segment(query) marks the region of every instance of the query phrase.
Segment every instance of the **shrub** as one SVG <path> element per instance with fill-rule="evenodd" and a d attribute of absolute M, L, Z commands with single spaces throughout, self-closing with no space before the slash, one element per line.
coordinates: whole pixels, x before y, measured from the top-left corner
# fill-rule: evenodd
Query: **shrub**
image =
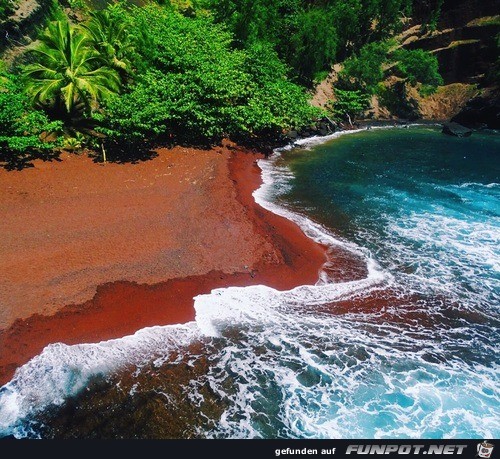
<path fill-rule="evenodd" d="M 43 135 L 61 131 L 62 126 L 60 122 L 50 121 L 44 113 L 33 109 L 28 98 L 25 94 L 17 76 L 8 73 L 0 69 L 0 157 L 4 161 L 13 165 L 23 158 L 48 152 L 58 145 L 58 141 L 42 141 Z"/>
<path fill-rule="evenodd" d="M 349 55 L 353 49 L 358 49 L 369 41 L 385 39 L 401 27 L 401 16 L 410 14 L 412 6 L 412 0 L 286 0 L 198 0 L 202 5 L 212 12 L 216 21 L 227 25 L 235 35 L 237 45 L 244 48 L 258 41 L 265 41 L 271 44 L 278 53 L 279 57 L 291 67 L 293 76 L 298 78 L 302 83 L 311 84 L 319 71 L 329 70 L 332 63 Z"/>
<path fill-rule="evenodd" d="M 384 78 L 383 65 L 387 62 L 390 43 L 385 41 L 383 42 L 374 42 L 366 45 L 360 50 L 359 54 L 349 59 L 344 63 L 344 67 L 339 76 L 340 85 L 343 89 L 356 90 L 360 90 L 369 94 L 375 93 L 378 83 Z"/>
<path fill-rule="evenodd" d="M 425 85 L 438 86 L 443 84 L 443 80 L 439 72 L 439 64 L 437 58 L 430 53 L 421 49 L 412 50 L 400 49 L 393 53 L 393 59 L 397 60 L 397 68 L 404 78 L 407 78 L 410 83 L 415 86 L 417 82 L 419 82 Z"/>
<path fill-rule="evenodd" d="M 293 67 L 300 77 L 301 81 L 308 83 L 312 82 L 317 73 L 329 68 L 330 64 L 335 60 L 339 44 L 339 39 L 335 22 L 334 9 L 311 9 L 298 14 L 296 18 L 296 27 L 294 32 L 285 42 L 287 46 L 282 45 L 287 62 Z"/>
<path fill-rule="evenodd" d="M 0 0 L 0 21 L 4 20 L 12 14 L 14 13 L 14 4 L 12 0 Z"/>
<path fill-rule="evenodd" d="M 360 90 L 342 90 L 337 88 L 335 91 L 336 100 L 332 103 L 331 107 L 332 113 L 336 119 L 342 120 L 348 118 L 350 122 L 354 118 L 362 114 L 369 106 L 369 96 L 364 93 Z"/>

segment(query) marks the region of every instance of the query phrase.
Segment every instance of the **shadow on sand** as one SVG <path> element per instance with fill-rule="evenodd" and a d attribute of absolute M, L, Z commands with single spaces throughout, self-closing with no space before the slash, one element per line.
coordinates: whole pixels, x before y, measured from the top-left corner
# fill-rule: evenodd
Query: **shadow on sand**
<path fill-rule="evenodd" d="M 31 152 L 21 155 L 17 155 L 7 152 L 0 151 L 0 167 L 8 171 L 20 171 L 26 168 L 34 167 L 33 160 L 41 160 L 46 162 L 61 161 L 60 156 L 63 151 L 55 150 L 39 152 Z"/>

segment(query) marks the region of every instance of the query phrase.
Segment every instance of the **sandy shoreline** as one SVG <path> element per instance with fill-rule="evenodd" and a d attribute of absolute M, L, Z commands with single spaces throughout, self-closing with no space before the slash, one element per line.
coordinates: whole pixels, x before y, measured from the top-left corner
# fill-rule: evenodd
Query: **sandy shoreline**
<path fill-rule="evenodd" d="M 74 343 L 95 342 L 127 335 L 147 326 L 181 323 L 194 319 L 193 297 L 219 287 L 263 284 L 282 289 L 316 282 L 319 270 L 326 260 L 325 249 L 307 238 L 294 223 L 265 210 L 255 203 L 251 193 L 261 185 L 260 170 L 255 162 L 263 155 L 250 153 L 228 144 L 211 150 L 179 148 L 158 150 L 158 157 L 138 164 L 96 164 L 86 156 L 64 155 L 58 163 L 36 163 L 36 167 L 19 172 L 0 171 L 0 210 L 4 218 L 0 225 L 4 240 L 0 248 L 0 271 L 6 273 L 0 281 L 0 385 L 11 379 L 15 370 L 52 342 Z"/>

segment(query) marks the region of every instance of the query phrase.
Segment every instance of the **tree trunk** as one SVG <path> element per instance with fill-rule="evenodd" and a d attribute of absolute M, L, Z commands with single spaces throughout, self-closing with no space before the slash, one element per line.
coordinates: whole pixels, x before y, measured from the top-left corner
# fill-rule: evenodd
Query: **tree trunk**
<path fill-rule="evenodd" d="M 107 162 L 106 153 L 104 146 L 104 145 L 103 141 L 101 144 L 102 152 L 103 162 L 105 163 Z"/>

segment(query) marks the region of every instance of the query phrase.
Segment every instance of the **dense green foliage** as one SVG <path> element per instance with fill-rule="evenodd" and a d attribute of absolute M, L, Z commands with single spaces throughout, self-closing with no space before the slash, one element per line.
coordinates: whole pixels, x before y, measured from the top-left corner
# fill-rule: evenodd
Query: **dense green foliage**
<path fill-rule="evenodd" d="M 319 72 L 329 67 L 336 57 L 339 44 L 339 39 L 335 25 L 335 13 L 333 9 L 324 11 L 320 9 L 310 9 L 297 16 L 297 26 L 295 32 L 286 43 L 288 49 L 286 49 L 287 61 L 298 74 L 300 76 L 307 81 L 311 79 Z"/>
<path fill-rule="evenodd" d="M 209 17 L 188 18 L 166 9 L 151 6 L 144 9 L 134 10 L 131 33 L 138 36 L 144 31 L 137 50 L 144 60 L 143 66 L 147 69 L 131 87 L 129 92 L 113 99 L 109 104 L 105 118 L 97 116 L 104 124 L 104 131 L 112 138 L 134 140 L 150 139 L 159 136 L 175 137 L 176 139 L 198 141 L 217 139 L 224 135 L 247 135 L 278 132 L 282 129 L 304 125 L 310 121 L 318 111 L 309 106 L 303 89 L 287 80 L 285 67 L 270 47 L 257 45 L 248 50 L 232 49 L 232 35 L 220 25 L 215 25 Z"/>
<path fill-rule="evenodd" d="M 443 80 L 439 72 L 439 66 L 437 58 L 432 54 L 421 49 L 411 50 L 399 49 L 393 53 L 393 59 L 397 61 L 397 68 L 401 75 L 408 80 L 410 84 L 415 85 L 419 82 L 425 85 L 438 86 L 443 84 Z"/>
<path fill-rule="evenodd" d="M 406 83 L 412 86 L 417 86 L 421 96 L 426 97 L 436 92 L 438 86 L 444 83 L 439 71 L 438 59 L 430 53 L 421 49 L 409 50 L 395 47 L 395 42 L 390 41 L 372 42 L 362 47 L 359 52 L 345 61 L 335 88 L 335 95 L 336 99 L 331 108 L 334 116 L 343 118 L 359 116 L 368 106 L 368 98 L 375 94 L 379 96 L 379 101 L 394 113 L 405 114 L 412 113 L 415 107 L 409 106 L 403 89 Z M 391 87 L 382 84 L 389 76 L 396 77 Z M 395 81 L 399 83 L 394 85 Z"/>
<path fill-rule="evenodd" d="M 438 59 L 430 53 L 421 49 L 407 50 L 400 48 L 391 51 L 395 44 L 389 41 L 370 43 L 361 48 L 359 53 L 345 61 L 344 66 L 339 75 L 339 88 L 346 90 L 358 90 L 368 95 L 376 94 L 380 89 L 379 85 L 387 75 L 392 74 L 407 81 L 414 87 L 418 82 L 425 87 L 424 91 L 431 93 L 438 86 L 444 83 L 439 71 Z"/>
<path fill-rule="evenodd" d="M 34 109 L 25 93 L 18 77 L 0 69 L 0 157 L 9 164 L 18 161 L 18 156 L 25 157 L 36 152 L 48 151 L 56 146 L 58 142 L 42 140 L 45 135 L 60 131 L 62 126 L 60 122 L 50 121 L 44 113 Z"/>
<path fill-rule="evenodd" d="M 361 114 L 369 107 L 369 98 L 366 93 L 359 90 L 346 90 L 336 89 L 335 95 L 336 99 L 332 104 L 331 110 L 335 118 L 341 121 L 347 118 L 352 125 L 352 119 Z"/>
<path fill-rule="evenodd" d="M 368 94 L 372 94 L 376 91 L 378 83 L 382 81 L 384 77 L 383 65 L 388 62 L 388 56 L 390 45 L 388 42 L 373 42 L 362 47 L 359 53 L 346 61 L 343 69 L 340 73 L 339 78 L 341 84 L 345 89 L 360 90 Z"/>
<path fill-rule="evenodd" d="M 213 12 L 216 20 L 229 26 L 235 35 L 236 43 L 243 48 L 260 41 L 270 43 L 280 56 L 292 69 L 301 82 L 310 83 L 318 72 L 329 68 L 333 61 L 343 59 L 354 49 L 371 40 L 381 40 L 400 28 L 402 15 L 410 13 L 412 2 L 408 0 L 329 0 L 204 0 L 203 5 Z"/>
<path fill-rule="evenodd" d="M 393 52 L 389 37 L 401 28 L 403 18 L 412 12 L 412 0 L 161 0 L 142 7 L 131 6 L 131 2 L 117 2 L 100 11 L 91 11 L 81 0 L 68 0 L 71 7 L 77 10 L 70 23 L 61 10 L 57 21 L 51 23 L 20 62 L 28 63 L 11 69 L 16 74 L 23 75 L 24 95 L 19 84 L 14 92 L 3 90 L 3 104 L 16 92 L 23 104 L 12 104 L 13 115 L 4 107 L 5 128 L 2 132 L 4 149 L 10 135 L 9 151 L 20 151 L 24 148 L 49 148 L 47 143 L 40 144 L 39 134 L 56 128 L 48 120 L 62 120 L 65 131 L 65 145 L 75 149 L 82 145 L 108 147 L 128 145 L 133 149 L 155 141 L 166 140 L 192 143 L 216 141 L 226 135 L 238 140 L 278 139 L 284 131 L 308 126 L 324 112 L 309 105 L 307 88 L 327 75 L 334 63 L 344 61 L 344 69 L 340 75 L 336 101 L 332 108 L 336 117 L 356 116 L 364 110 L 371 95 L 376 93 L 389 68 L 399 77 L 412 83 L 424 83 L 431 89 L 440 82 L 437 64 L 433 57 L 419 50 Z M 24 147 L 18 138 L 21 131 L 26 134 Z"/>
<path fill-rule="evenodd" d="M 9 16 L 14 12 L 14 4 L 12 0 L 0 0 L 0 21 L 3 20 Z"/>
<path fill-rule="evenodd" d="M 130 26 L 128 19 L 122 8 L 115 6 L 110 6 L 108 9 L 90 12 L 91 19 L 82 27 L 89 37 L 89 44 L 94 50 L 97 57 L 103 66 L 113 69 L 120 75 L 122 82 L 125 82 L 132 73 L 134 69 L 134 62 L 137 58 L 135 51 L 135 45 L 137 41 L 137 37 L 131 34 L 129 30 Z"/>

